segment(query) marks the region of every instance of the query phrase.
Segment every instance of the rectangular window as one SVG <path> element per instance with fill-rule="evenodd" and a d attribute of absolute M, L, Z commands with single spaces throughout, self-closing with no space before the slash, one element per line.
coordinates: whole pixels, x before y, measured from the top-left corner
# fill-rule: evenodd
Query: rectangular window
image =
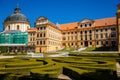
<path fill-rule="evenodd" d="M 69 41 L 69 37 L 68 35 L 68 39 Z"/>
<path fill-rule="evenodd" d="M 111 31 L 116 31 L 116 28 L 111 28 Z"/>
<path fill-rule="evenodd" d="M 44 46 L 45 45 L 45 41 L 43 41 Z"/>
<path fill-rule="evenodd" d="M 71 40 L 73 40 L 73 36 L 71 36 Z"/>
<path fill-rule="evenodd" d="M 101 32 L 103 32 L 103 29 L 101 29 Z"/>
<path fill-rule="evenodd" d="M 42 37 L 42 33 L 40 33 L 40 37 Z"/>
<path fill-rule="evenodd" d="M 81 36 L 81 40 L 83 40 L 82 34 Z"/>
<path fill-rule="evenodd" d="M 101 34 L 101 38 L 103 38 L 103 34 Z"/>
<path fill-rule="evenodd" d="M 85 35 L 85 40 L 87 40 L 87 35 Z"/>
<path fill-rule="evenodd" d="M 105 37 L 108 38 L 108 33 L 105 33 Z"/>
<path fill-rule="evenodd" d="M 46 26 L 44 26 L 44 31 L 46 28 Z"/>
<path fill-rule="evenodd" d="M 42 27 L 40 27 L 40 30 L 42 30 Z"/>
<path fill-rule="evenodd" d="M 97 35 L 96 33 L 95 38 L 98 39 L 98 34 Z"/>
<path fill-rule="evenodd" d="M 32 38 L 30 38 L 30 41 L 32 41 Z"/>
<path fill-rule="evenodd" d="M 40 40 L 40 45 L 42 45 L 42 40 Z"/>
<path fill-rule="evenodd" d="M 92 40 L 92 35 L 90 35 L 90 40 Z"/>
<path fill-rule="evenodd" d="M 83 45 L 83 42 L 81 42 L 81 45 Z"/>
<path fill-rule="evenodd" d="M 96 44 L 99 45 L 99 42 L 97 40 Z"/>
<path fill-rule="evenodd" d="M 118 34 L 114 33 L 112 35 L 111 33 L 111 38 L 116 37 L 118 36 L 116 35 Z"/>
<path fill-rule="evenodd" d="M 37 37 L 39 37 L 39 34 L 37 34 Z"/>
<path fill-rule="evenodd" d="M 37 41 L 37 46 L 39 43 L 39 41 Z"/>
<path fill-rule="evenodd" d="M 77 40 L 77 36 L 75 36 L 75 40 Z"/>
<path fill-rule="evenodd" d="M 45 34 L 44 32 L 44 36 L 45 38 Z"/>
<path fill-rule="evenodd" d="M 92 42 L 90 42 L 90 45 L 92 45 Z"/>

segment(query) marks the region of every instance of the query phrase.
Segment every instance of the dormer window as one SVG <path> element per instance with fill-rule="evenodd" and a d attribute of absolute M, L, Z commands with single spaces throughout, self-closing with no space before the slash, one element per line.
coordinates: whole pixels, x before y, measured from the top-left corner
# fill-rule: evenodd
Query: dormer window
<path fill-rule="evenodd" d="M 106 27 L 105 31 L 109 30 L 107 29 Z"/>
<path fill-rule="evenodd" d="M 98 32 L 98 29 L 96 29 L 96 32 Z"/>
<path fill-rule="evenodd" d="M 92 25 L 90 22 L 89 26 L 91 27 Z"/>
<path fill-rule="evenodd" d="M 87 27 L 87 24 L 85 24 L 85 27 Z"/>
<path fill-rule="evenodd" d="M 101 32 L 103 32 L 103 29 L 101 29 Z"/>
<path fill-rule="evenodd" d="M 82 24 L 79 26 L 82 27 Z"/>
<path fill-rule="evenodd" d="M 8 26 L 8 30 L 10 30 L 10 26 Z"/>
<path fill-rule="evenodd" d="M 89 26 L 90 28 L 92 26 L 93 20 L 86 18 L 85 18 L 79 22 L 81 28 L 82 27 L 84 26 L 85 27 Z M 81 24 L 82 24 L 82 25 L 81 26 Z"/>

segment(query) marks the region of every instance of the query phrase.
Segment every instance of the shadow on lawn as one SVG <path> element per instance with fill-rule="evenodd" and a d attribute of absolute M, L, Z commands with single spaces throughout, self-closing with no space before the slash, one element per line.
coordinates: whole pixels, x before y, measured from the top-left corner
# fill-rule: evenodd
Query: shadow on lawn
<path fill-rule="evenodd" d="M 72 70 L 68 68 L 64 68 L 64 69 L 63 73 L 68 76 L 69 76 L 74 79 L 77 80 L 118 80 L 116 73 L 116 71 L 112 71 L 107 69 L 96 69 L 96 71 L 92 72 L 82 73 L 84 74 L 79 74 L 79 73 Z"/>
<path fill-rule="evenodd" d="M 94 51 L 117 51 L 117 46 L 111 47 L 101 46 L 103 47 L 98 47 L 93 50 Z"/>
<path fill-rule="evenodd" d="M 3 74 L 5 75 L 0 75 L 0 80 L 59 80 L 56 78 L 52 78 L 47 74 L 43 76 L 42 76 L 38 74 L 33 74 L 29 76 L 15 75 L 7 74 Z"/>

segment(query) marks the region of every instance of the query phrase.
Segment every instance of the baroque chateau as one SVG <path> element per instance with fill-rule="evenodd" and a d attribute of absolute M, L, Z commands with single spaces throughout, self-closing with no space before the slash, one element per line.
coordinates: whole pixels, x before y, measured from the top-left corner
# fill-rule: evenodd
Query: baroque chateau
<path fill-rule="evenodd" d="M 3 24 L 4 28 L 5 29 L 1 32 L 0 33 L 0 46 L 7 46 L 9 52 L 19 52 L 23 51 L 25 52 L 30 51 L 37 53 L 55 51 L 60 50 L 66 47 L 73 47 L 79 49 L 77 48 L 88 47 L 104 47 L 102 46 L 110 47 L 113 49 L 118 46 L 118 50 L 120 51 L 120 34 L 119 36 L 120 32 L 120 5 L 118 5 L 118 10 L 116 16 L 116 17 L 105 18 L 94 20 L 86 18 L 83 19 L 77 22 L 62 24 L 54 24 L 47 18 L 43 16 L 38 17 L 35 22 L 34 28 L 32 28 L 30 27 L 30 23 L 26 16 L 20 12 L 20 8 L 18 7 L 15 8 L 14 13 L 9 16 L 5 19 Z"/>

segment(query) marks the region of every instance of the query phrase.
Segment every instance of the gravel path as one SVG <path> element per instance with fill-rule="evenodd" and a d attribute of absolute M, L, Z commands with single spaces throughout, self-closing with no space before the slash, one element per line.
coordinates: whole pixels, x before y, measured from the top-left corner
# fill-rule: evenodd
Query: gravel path
<path fill-rule="evenodd" d="M 14 58 L 16 56 L 0 56 L 0 59 L 7 58 Z"/>
<path fill-rule="evenodd" d="M 67 76 L 63 74 L 60 74 L 58 77 L 58 79 L 63 80 L 73 80 Z"/>

